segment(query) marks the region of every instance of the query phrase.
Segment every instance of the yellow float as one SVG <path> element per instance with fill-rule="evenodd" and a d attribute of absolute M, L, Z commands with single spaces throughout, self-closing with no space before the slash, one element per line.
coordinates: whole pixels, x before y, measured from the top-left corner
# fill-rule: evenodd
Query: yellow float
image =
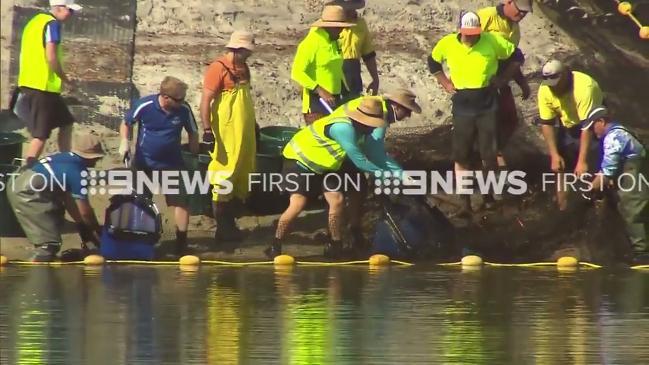
<path fill-rule="evenodd" d="M 372 255 L 369 259 L 369 265 L 372 266 L 384 266 L 389 265 L 391 261 L 389 257 L 385 255 L 379 254 L 374 254 L 376 255 Z"/>
<path fill-rule="evenodd" d="M 182 256 L 179 260 L 179 265 L 195 266 L 200 264 L 200 258 L 196 256 L 192 255 L 184 255 L 186 256 Z"/>
<path fill-rule="evenodd" d="M 463 266 L 470 267 L 476 267 L 481 266 L 483 265 L 483 261 L 481 257 L 480 256 L 472 255 L 467 255 L 469 256 L 464 256 L 461 261 L 461 265 Z"/>
<path fill-rule="evenodd" d="M 106 262 L 105 261 L 104 257 L 100 255 L 89 255 L 84 258 L 83 262 L 85 265 L 89 265 L 94 266 L 102 265 Z"/>
<path fill-rule="evenodd" d="M 295 264 L 295 258 L 289 255 L 279 255 L 275 257 L 273 261 L 274 265 L 279 266 L 291 266 Z"/>

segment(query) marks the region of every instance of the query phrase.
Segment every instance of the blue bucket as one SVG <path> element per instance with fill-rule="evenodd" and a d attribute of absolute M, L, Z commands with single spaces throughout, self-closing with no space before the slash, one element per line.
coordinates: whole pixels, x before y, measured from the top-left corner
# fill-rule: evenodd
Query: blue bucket
<path fill-rule="evenodd" d="M 118 239 L 109 233 L 107 228 L 105 226 L 102 230 L 100 252 L 103 257 L 108 260 L 153 260 L 155 253 L 155 246 L 148 240 L 139 241 L 133 240 L 123 241 Z"/>

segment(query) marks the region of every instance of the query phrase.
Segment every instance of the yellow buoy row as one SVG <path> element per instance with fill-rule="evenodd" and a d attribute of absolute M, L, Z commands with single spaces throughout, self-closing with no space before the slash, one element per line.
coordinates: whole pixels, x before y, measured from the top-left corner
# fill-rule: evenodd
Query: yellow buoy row
<path fill-rule="evenodd" d="M 482 267 L 483 265 L 501 267 L 530 267 L 553 266 L 562 269 L 567 269 L 571 268 L 576 269 L 580 264 L 576 258 L 572 257 L 560 257 L 555 263 L 547 262 L 516 264 L 504 264 L 485 262 L 483 260 L 480 256 L 473 255 L 469 255 L 463 257 L 459 263 L 455 263 L 454 265 L 460 265 L 465 269 Z M 588 265 L 592 267 L 600 267 L 596 265 L 583 263 L 584 265 Z M 444 265 L 453 265 L 451 264 L 441 264 Z"/>
<path fill-rule="evenodd" d="M 568 256 L 559 258 L 556 262 L 516 263 L 509 264 L 486 262 L 478 255 L 467 255 L 462 258 L 460 262 L 437 264 L 441 266 L 460 266 L 465 270 L 480 270 L 483 266 L 500 267 L 541 267 L 554 266 L 563 272 L 574 272 L 580 267 L 601 268 L 602 266 L 586 262 L 580 262 L 577 258 Z M 267 265 L 271 264 L 279 268 L 289 268 L 299 263 L 291 255 L 278 255 L 273 261 L 251 262 L 203 261 L 198 257 L 193 255 L 185 255 L 178 260 L 181 269 L 189 269 L 193 267 L 192 271 L 196 271 L 199 265 L 203 264 L 208 265 L 227 265 L 234 266 Z M 380 254 L 374 254 L 368 260 L 341 262 L 317 262 L 305 261 L 298 264 L 312 266 L 335 266 L 367 264 L 371 267 L 385 267 L 393 264 L 411 266 L 411 263 L 393 260 L 388 256 Z M 173 265 L 174 261 L 108 261 L 100 255 L 90 255 L 78 262 L 57 262 L 49 263 L 51 265 L 67 265 L 84 264 L 90 266 L 100 266 L 106 264 L 132 264 L 155 265 Z M 0 266 L 11 264 L 26 265 L 49 265 L 46 263 L 36 263 L 17 261 L 11 262 L 4 256 L 0 255 Z M 634 267 L 638 269 L 648 269 L 649 265 Z"/>
<path fill-rule="evenodd" d="M 639 28 L 639 35 L 641 39 L 649 39 L 649 26 L 643 26 L 641 22 L 637 19 L 633 13 L 633 6 L 630 2 L 624 1 L 618 4 L 618 12 L 623 15 L 629 17 Z"/>

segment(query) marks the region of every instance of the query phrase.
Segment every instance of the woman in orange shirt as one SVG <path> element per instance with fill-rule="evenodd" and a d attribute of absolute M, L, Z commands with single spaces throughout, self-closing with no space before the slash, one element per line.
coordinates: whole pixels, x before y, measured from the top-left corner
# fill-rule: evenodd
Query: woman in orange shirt
<path fill-rule="evenodd" d="M 235 201 L 244 201 L 248 195 L 248 175 L 255 170 L 256 149 L 254 104 L 250 89 L 250 71 L 246 63 L 254 48 L 254 38 L 251 32 L 235 31 L 231 36 L 226 53 L 212 62 L 205 73 L 200 110 L 204 130 L 203 142 L 214 143 L 214 148 L 211 154 L 212 160 L 208 166 L 211 182 L 214 186 L 213 195 L 213 208 L 217 226 L 215 236 L 216 242 L 229 241 L 240 241 L 242 237 L 241 232 L 236 226 L 233 208 Z M 225 194 L 218 190 L 230 185 L 232 189 L 229 193 Z M 223 184 L 226 179 L 230 184 Z"/>

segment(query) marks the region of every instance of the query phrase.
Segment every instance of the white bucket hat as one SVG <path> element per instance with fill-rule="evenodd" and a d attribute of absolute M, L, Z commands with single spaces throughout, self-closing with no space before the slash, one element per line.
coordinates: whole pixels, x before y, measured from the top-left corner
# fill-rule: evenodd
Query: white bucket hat
<path fill-rule="evenodd" d="M 80 12 L 83 8 L 82 6 L 75 3 L 75 0 L 49 0 L 50 7 L 59 6 L 64 6 L 76 12 Z"/>

